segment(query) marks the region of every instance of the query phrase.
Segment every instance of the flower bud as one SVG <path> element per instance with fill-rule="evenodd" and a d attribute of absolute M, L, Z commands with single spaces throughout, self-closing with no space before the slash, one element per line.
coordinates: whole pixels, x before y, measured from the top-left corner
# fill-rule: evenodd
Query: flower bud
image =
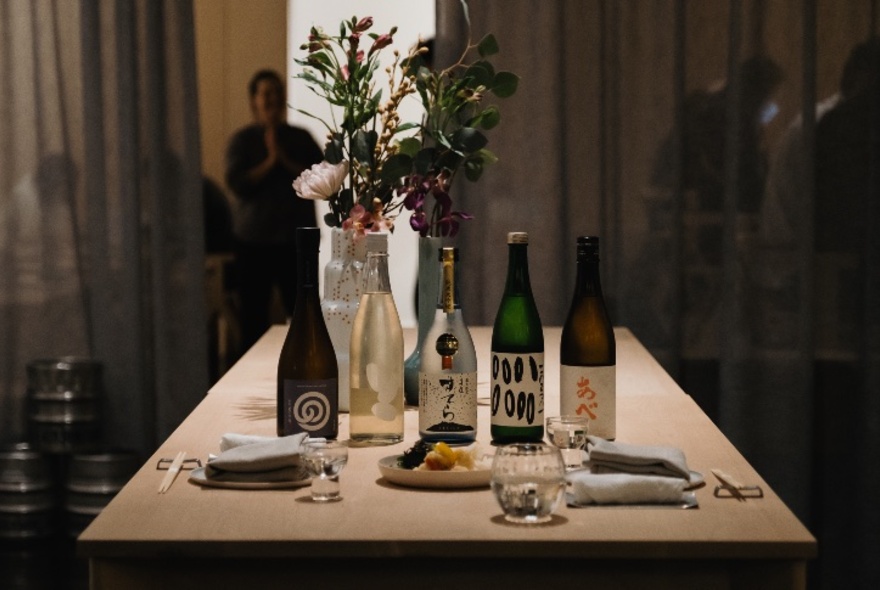
<path fill-rule="evenodd" d="M 373 43 L 372 47 L 370 49 L 369 54 L 371 55 L 375 52 L 380 50 L 386 47 L 392 43 L 392 36 L 389 34 L 383 34 L 378 37 Z"/>
<path fill-rule="evenodd" d="M 362 32 L 367 30 L 372 27 L 373 23 L 373 18 L 368 16 L 363 18 L 358 22 L 354 28 L 354 32 Z"/>

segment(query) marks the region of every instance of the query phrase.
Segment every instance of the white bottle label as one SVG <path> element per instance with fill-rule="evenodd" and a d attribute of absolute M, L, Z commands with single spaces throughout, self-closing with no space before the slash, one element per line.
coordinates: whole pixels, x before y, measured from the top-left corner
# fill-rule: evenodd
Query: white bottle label
<path fill-rule="evenodd" d="M 449 435 L 454 438 L 459 438 L 465 435 L 475 435 L 477 427 L 477 373 L 429 373 L 419 372 L 419 431 L 424 434 Z"/>
<path fill-rule="evenodd" d="M 491 393 L 491 425 L 520 427 L 543 426 L 544 416 L 544 352 L 525 354 L 492 352 Z"/>
<path fill-rule="evenodd" d="M 560 375 L 560 414 L 565 415 L 576 415 L 587 416 L 590 421 L 588 434 L 614 440 L 616 436 L 616 366 L 578 366 L 562 365 Z"/>

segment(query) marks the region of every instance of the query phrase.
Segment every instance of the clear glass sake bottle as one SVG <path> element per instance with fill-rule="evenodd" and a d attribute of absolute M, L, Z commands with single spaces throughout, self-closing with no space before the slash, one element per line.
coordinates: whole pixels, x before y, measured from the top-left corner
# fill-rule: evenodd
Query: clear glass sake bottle
<path fill-rule="evenodd" d="M 279 358 L 277 376 L 277 434 L 283 436 L 303 432 L 315 437 L 336 438 L 338 434 L 338 371 L 335 352 L 322 315 L 318 290 L 318 257 L 320 237 L 320 229 L 314 227 L 296 229 L 297 256 L 297 292 L 294 313 Z"/>
<path fill-rule="evenodd" d="M 573 299 L 562 333 L 560 349 L 560 414 L 586 416 L 590 419 L 589 434 L 608 439 L 616 438 L 616 344 L 612 325 L 608 315 L 601 287 L 599 271 L 599 237 L 586 236 L 577 238 L 577 277 Z"/>
<path fill-rule="evenodd" d="M 350 424 L 350 436 L 353 441 L 364 444 L 392 444 L 403 440 L 404 425 L 403 352 L 404 341 L 398 312 L 392 295 L 388 267 L 388 235 L 384 233 L 368 233 L 365 272 L 365 286 L 353 324 L 350 349 L 350 385 L 351 389 Z"/>
<path fill-rule="evenodd" d="M 450 247 L 439 248 L 440 272 L 440 289 L 434 321 L 427 333 L 421 347 L 422 352 L 419 371 L 419 431 L 422 438 L 427 441 L 466 442 L 475 440 L 477 431 L 477 363 L 474 345 L 469 331 L 463 320 L 457 288 L 457 271 L 458 249 Z"/>
<path fill-rule="evenodd" d="M 528 234 L 524 232 L 510 232 L 508 236 L 509 263 L 505 288 L 494 323 L 491 345 L 492 362 L 491 373 L 491 435 L 493 443 L 502 444 L 514 442 L 541 442 L 544 435 L 544 344 L 542 325 L 530 286 L 528 260 Z"/>

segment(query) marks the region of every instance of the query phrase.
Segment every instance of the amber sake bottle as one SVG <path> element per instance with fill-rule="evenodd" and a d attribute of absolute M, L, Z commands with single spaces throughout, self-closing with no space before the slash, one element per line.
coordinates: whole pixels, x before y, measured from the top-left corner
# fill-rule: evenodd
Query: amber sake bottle
<path fill-rule="evenodd" d="M 589 417 L 589 434 L 613 440 L 616 435 L 616 342 L 601 288 L 599 268 L 599 237 L 587 236 L 577 238 L 577 275 L 574 294 L 562 334 L 560 352 L 560 414 L 565 415 L 575 414 Z"/>

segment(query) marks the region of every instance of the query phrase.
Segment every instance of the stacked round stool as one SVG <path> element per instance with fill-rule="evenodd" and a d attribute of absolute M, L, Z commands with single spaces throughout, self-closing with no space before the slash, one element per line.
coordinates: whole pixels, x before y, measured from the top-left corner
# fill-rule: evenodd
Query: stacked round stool
<path fill-rule="evenodd" d="M 66 518 L 66 532 L 71 538 L 76 538 L 122 488 L 138 469 L 139 461 L 135 453 L 123 451 L 108 452 L 74 455 L 70 458 L 65 486 L 64 506 Z"/>
<path fill-rule="evenodd" d="M 18 443 L 0 447 L 0 573 L 3 589 L 47 588 L 54 587 L 56 580 L 55 573 L 58 568 L 58 552 L 56 548 L 56 533 L 59 511 L 59 498 L 55 472 L 51 459 L 27 443 Z"/>
<path fill-rule="evenodd" d="M 102 368 L 100 363 L 87 359 L 72 357 L 36 360 L 27 364 L 28 390 L 28 423 L 29 439 L 40 450 L 51 453 L 70 453 L 91 451 L 97 448 L 101 442 Z"/>

